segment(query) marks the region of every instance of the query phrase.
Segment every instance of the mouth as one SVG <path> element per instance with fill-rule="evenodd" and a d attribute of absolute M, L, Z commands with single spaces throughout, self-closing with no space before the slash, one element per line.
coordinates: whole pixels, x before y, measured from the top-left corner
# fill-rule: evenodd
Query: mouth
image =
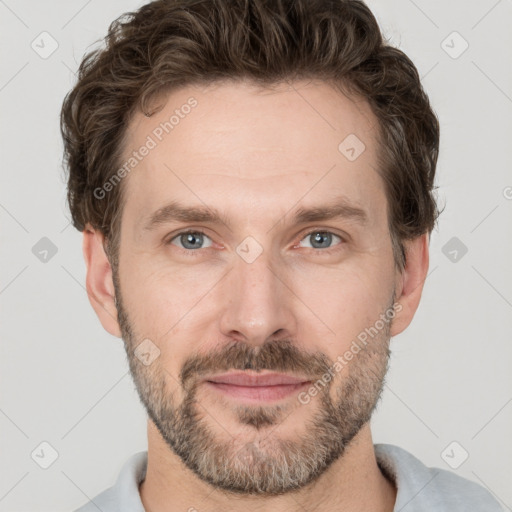
<path fill-rule="evenodd" d="M 311 381 L 304 378 L 285 374 L 273 373 L 260 374 L 244 372 L 232 372 L 219 375 L 210 376 L 203 380 L 203 383 L 217 392 L 235 399 L 251 402 L 269 402 L 283 399 L 295 394 L 302 389 L 310 385 Z"/>

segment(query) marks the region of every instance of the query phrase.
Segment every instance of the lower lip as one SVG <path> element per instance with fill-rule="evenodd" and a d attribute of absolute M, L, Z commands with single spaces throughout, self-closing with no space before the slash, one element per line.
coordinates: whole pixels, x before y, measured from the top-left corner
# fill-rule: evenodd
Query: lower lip
<path fill-rule="evenodd" d="M 279 400 L 290 396 L 311 384 L 308 382 L 293 384 L 288 384 L 265 386 L 243 386 L 207 381 L 206 384 L 210 387 L 228 396 L 239 399 L 258 402 Z"/>

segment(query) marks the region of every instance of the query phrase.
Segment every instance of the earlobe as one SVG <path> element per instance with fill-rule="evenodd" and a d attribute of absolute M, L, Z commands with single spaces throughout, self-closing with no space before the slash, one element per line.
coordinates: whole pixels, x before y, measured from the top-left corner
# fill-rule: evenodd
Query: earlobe
<path fill-rule="evenodd" d="M 428 234 L 426 234 L 404 243 L 406 258 L 405 268 L 397 277 L 395 303 L 399 303 L 396 309 L 397 313 L 393 321 L 391 328 L 391 336 L 396 336 L 405 330 L 410 324 L 419 305 L 420 300 L 429 265 L 429 257 Z"/>
<path fill-rule="evenodd" d="M 121 338 L 121 332 L 117 317 L 117 310 L 115 302 L 115 290 L 113 284 L 112 273 L 112 269 L 103 246 L 104 238 L 103 234 L 87 224 L 83 232 L 83 254 L 87 269 L 86 276 L 86 288 L 88 297 L 91 304 L 105 330 L 114 336 Z"/>

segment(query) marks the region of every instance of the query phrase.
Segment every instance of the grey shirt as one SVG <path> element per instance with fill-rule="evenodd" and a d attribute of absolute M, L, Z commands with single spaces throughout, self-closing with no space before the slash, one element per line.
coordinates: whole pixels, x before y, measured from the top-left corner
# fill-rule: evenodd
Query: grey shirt
<path fill-rule="evenodd" d="M 387 444 L 374 444 L 375 452 L 378 464 L 382 471 L 396 483 L 397 494 L 394 512 L 504 512 L 504 510 L 489 492 L 479 485 L 446 470 L 435 468 L 429 468 L 407 451 L 399 447 Z M 147 463 L 147 452 L 143 451 L 136 454 L 126 461 L 114 486 L 104 491 L 74 512 L 145 512 L 138 491 L 138 485 L 145 479 Z"/>

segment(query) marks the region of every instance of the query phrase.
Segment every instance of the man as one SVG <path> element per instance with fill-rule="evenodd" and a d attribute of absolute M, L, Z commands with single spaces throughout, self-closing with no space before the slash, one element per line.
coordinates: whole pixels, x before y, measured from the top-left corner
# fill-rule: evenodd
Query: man
<path fill-rule="evenodd" d="M 68 197 L 75 227 L 82 231 L 88 297 L 106 331 L 124 340 L 130 368 L 141 400 L 148 412 L 148 451 L 134 455 L 125 465 L 116 484 L 80 508 L 80 512 L 284 510 L 360 511 L 498 511 L 500 506 L 484 488 L 444 470 L 430 469 L 398 446 L 373 445 L 369 422 L 380 396 L 388 363 L 390 338 L 408 327 L 418 306 L 428 269 L 428 242 L 438 214 L 433 194 L 440 128 L 412 63 L 402 52 L 385 44 L 374 16 L 361 1 L 263 0 L 159 0 L 117 20 L 110 28 L 106 48 L 89 54 L 80 65 L 78 83 L 63 102 L 62 129 L 69 172 Z"/>

